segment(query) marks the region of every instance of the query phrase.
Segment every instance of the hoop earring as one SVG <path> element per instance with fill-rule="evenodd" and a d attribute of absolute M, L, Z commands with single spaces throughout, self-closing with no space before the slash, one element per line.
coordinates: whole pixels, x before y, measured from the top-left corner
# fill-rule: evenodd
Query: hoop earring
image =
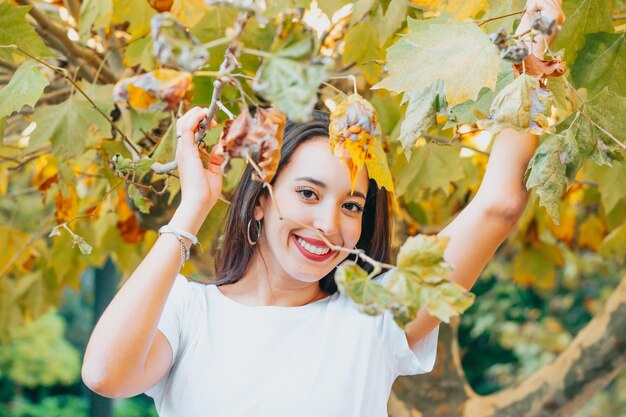
<path fill-rule="evenodd" d="M 251 237 L 250 236 L 250 226 L 252 219 L 250 219 L 247 225 L 247 235 L 248 243 L 252 246 L 256 245 L 260 237 L 261 230 L 262 224 L 261 226 L 261 221 L 255 219 L 256 225 L 257 223 L 257 227 L 258 232 L 257 233 L 257 237 L 255 241 L 252 241 Z"/>

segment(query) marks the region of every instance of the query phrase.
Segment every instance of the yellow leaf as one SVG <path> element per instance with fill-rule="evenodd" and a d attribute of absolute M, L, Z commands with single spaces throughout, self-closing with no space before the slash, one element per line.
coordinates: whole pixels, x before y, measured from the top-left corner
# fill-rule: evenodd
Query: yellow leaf
<path fill-rule="evenodd" d="M 394 209 L 398 212 L 393 183 L 386 156 L 381 143 L 381 129 L 375 109 L 369 102 L 357 94 L 353 94 L 341 100 L 330 116 L 331 122 L 329 127 L 330 145 L 332 154 L 338 157 L 348 166 L 353 192 L 357 174 L 365 164 L 369 177 L 375 180 L 379 188 L 385 188 L 390 194 Z"/>
<path fill-rule="evenodd" d="M 607 231 L 606 227 L 600 218 L 596 215 L 591 215 L 580 225 L 578 239 L 578 247 L 587 247 L 595 252 L 599 251 Z"/>
<path fill-rule="evenodd" d="M 148 91 L 130 84 L 127 86 L 128 96 L 128 100 L 131 106 L 136 109 L 140 110 L 144 110 L 148 108 L 157 101 L 156 97 Z"/>
<path fill-rule="evenodd" d="M 555 238 L 566 243 L 571 247 L 574 235 L 576 223 L 576 212 L 574 208 L 568 204 L 561 202 L 559 208 L 560 221 L 558 225 L 551 221 L 545 221 L 546 224 Z"/>
<path fill-rule="evenodd" d="M 56 196 L 55 201 L 56 208 L 55 217 L 57 224 L 65 222 L 77 216 L 78 214 L 78 198 L 74 187 L 69 184 L 65 184 L 69 193 L 65 196 L 60 188 L 58 191 Z"/>
<path fill-rule="evenodd" d="M 189 28 L 195 26 L 204 16 L 209 9 L 204 0 L 174 0 L 173 4 L 171 7 L 171 13 L 175 15 L 178 21 Z"/>
<path fill-rule="evenodd" d="M 356 178 L 363 165 L 367 165 L 369 178 L 374 179 L 380 188 L 385 187 L 387 191 L 394 192 L 393 185 L 385 153 L 380 142 L 381 129 L 374 107 L 366 100 L 358 94 L 352 94 L 340 102 L 330 116 L 330 125 L 329 130 L 331 151 L 348 165 L 353 192 Z"/>
<path fill-rule="evenodd" d="M 524 285 L 530 285 L 538 289 L 545 290 L 550 290 L 554 285 L 554 279 L 556 275 L 557 266 L 562 266 L 564 261 L 561 251 L 558 247 L 541 242 L 530 246 L 523 247 L 515 258 L 513 264 L 513 280 L 518 283 Z"/>

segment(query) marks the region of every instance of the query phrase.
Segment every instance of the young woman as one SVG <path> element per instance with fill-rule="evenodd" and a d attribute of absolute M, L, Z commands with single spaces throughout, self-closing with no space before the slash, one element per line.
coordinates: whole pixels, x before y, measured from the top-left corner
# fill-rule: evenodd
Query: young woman
<path fill-rule="evenodd" d="M 153 397 L 160 416 L 317 416 L 385 416 L 387 401 L 396 376 L 430 372 L 434 366 L 439 321 L 423 311 L 402 332 L 389 313 L 371 317 L 359 312 L 348 297 L 338 292 L 333 279 L 335 268 L 348 257 L 345 252 L 331 251 L 311 230 L 282 219 L 261 183 L 251 181 L 252 166 L 247 167 L 230 202 L 221 250 L 216 259 L 216 281 L 208 285 L 189 281 L 181 274 L 181 241 L 173 233 L 162 233 L 149 253 L 122 287 L 97 323 L 85 353 L 82 375 L 86 385 L 99 394 L 115 398 L 130 397 L 144 392 Z M 312 122 L 287 124 L 278 171 L 271 184 L 284 217 L 315 228 L 335 245 L 360 248 L 379 261 L 388 262 L 390 239 L 389 203 L 386 191 L 377 188 L 364 169 L 358 175 L 353 195 L 347 166 L 331 154 L 328 142 L 328 117 L 318 112 Z M 496 138 L 481 186 L 473 200 L 440 234 L 451 237 L 444 257 L 455 267 L 451 279 L 469 289 L 499 245 L 511 231 L 526 205 L 528 194 L 523 184 L 523 172 L 537 145 L 537 137 L 507 129 Z M 187 112 L 178 122 L 182 134 L 176 152 L 183 200 L 168 225 L 174 230 L 196 234 L 222 191 L 221 159 L 213 151 L 208 169 L 204 169 L 193 141 L 194 133 L 206 110 L 196 107 Z M 563 22 L 559 0 L 530 1 L 522 25 L 538 10 Z M 390 275 L 386 272 L 373 279 L 383 283 Z M 182 242 L 187 249 L 193 243 L 183 235 Z"/>

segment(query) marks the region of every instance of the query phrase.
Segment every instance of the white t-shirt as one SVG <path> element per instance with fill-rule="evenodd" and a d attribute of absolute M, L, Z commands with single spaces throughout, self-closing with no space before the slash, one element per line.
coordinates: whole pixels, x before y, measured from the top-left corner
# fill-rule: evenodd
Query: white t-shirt
<path fill-rule="evenodd" d="M 414 375 L 430 372 L 435 363 L 438 327 L 410 349 L 404 332 L 394 321 L 389 311 L 377 316 L 369 316 L 358 311 L 350 298 L 338 292 L 330 296 L 307 305 L 294 307 L 272 306 L 247 306 L 228 297 L 216 286 L 190 282 L 182 275 L 178 275 L 168 298 L 158 326 L 172 347 L 174 359 L 172 367 L 162 380 L 144 392 L 153 398 L 160 417 L 387 417 L 387 404 L 393 382 L 399 375 Z M 389 271 L 373 279 L 381 283 L 390 276 Z"/>

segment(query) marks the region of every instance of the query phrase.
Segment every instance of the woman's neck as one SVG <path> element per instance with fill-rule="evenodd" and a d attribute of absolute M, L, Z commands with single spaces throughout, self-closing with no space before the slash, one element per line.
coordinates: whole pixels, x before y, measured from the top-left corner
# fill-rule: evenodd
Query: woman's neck
<path fill-rule="evenodd" d="M 284 272 L 280 273 L 272 273 L 270 268 L 262 262 L 255 261 L 256 253 L 249 268 L 237 282 L 220 286 L 225 294 L 236 301 L 251 306 L 280 306 L 291 307 L 300 306 L 312 303 L 328 296 L 320 287 L 318 281 L 312 282 L 305 282 L 295 279 Z"/>

